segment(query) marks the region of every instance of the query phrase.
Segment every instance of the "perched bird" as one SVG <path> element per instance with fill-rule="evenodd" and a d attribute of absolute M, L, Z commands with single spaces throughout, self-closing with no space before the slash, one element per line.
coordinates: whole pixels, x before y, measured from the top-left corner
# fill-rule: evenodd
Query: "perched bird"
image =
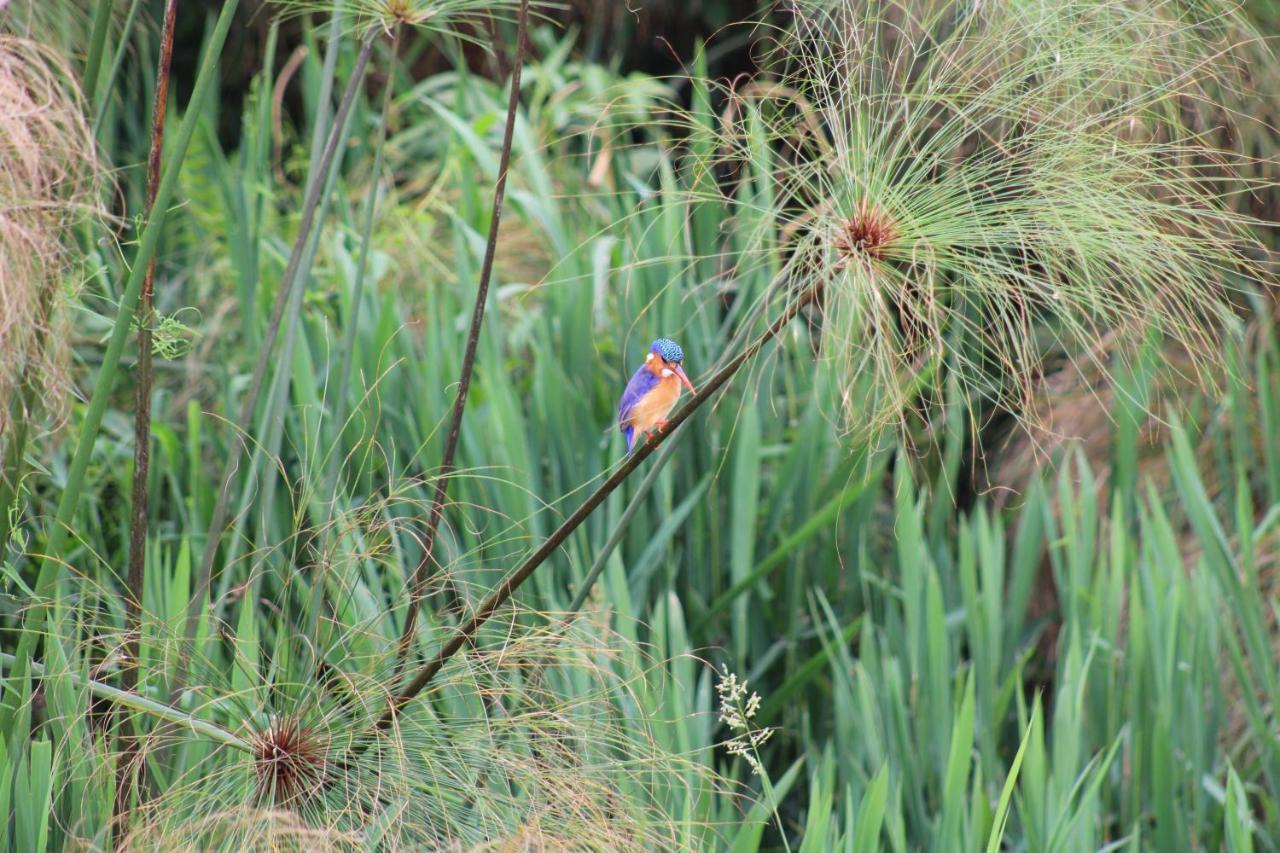
<path fill-rule="evenodd" d="M 682 368 L 683 350 L 671 339 L 661 338 L 653 342 L 644 362 L 631 378 L 622 395 L 618 408 L 618 425 L 626 440 L 628 454 L 633 450 L 636 434 L 645 434 L 655 427 L 660 430 L 666 425 L 666 417 L 678 400 L 682 383 L 692 394 L 696 392 Z"/>

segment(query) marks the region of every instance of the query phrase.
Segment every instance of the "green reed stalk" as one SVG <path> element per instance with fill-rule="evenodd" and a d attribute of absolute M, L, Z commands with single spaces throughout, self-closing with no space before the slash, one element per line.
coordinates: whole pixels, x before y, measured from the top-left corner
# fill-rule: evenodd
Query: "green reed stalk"
<path fill-rule="evenodd" d="M 101 68 L 107 33 L 109 28 L 112 0 L 99 0 L 96 7 L 86 64 L 83 91 L 86 103 L 91 109 L 94 102 Z"/>
<path fill-rule="evenodd" d="M 567 615 L 573 615 L 580 611 L 589 595 L 592 588 L 603 572 L 610 556 L 626 534 L 631 520 L 643 504 L 645 497 L 679 444 L 679 437 L 673 437 L 666 445 L 659 456 L 637 488 L 630 502 L 616 523 L 608 539 L 597 555 L 568 608 Z"/>
<path fill-rule="evenodd" d="M 107 78 L 107 90 L 108 92 L 119 74 L 125 58 L 130 52 L 130 37 L 142 0 L 133 0 L 121 31 L 118 43 L 111 63 Z M 111 99 L 104 95 L 95 108 L 92 104 L 88 105 L 94 109 L 94 117 L 92 127 L 95 138 L 104 120 Z"/>
<path fill-rule="evenodd" d="M 165 704 L 125 690 L 91 679 L 84 679 L 70 672 L 69 677 L 75 682 L 82 685 L 93 695 L 134 711 L 186 728 L 196 734 L 207 737 L 219 743 L 247 752 L 253 752 L 253 747 L 249 742 L 226 729 L 208 721 L 197 718 Z M 0 652 L 0 660 L 8 667 L 19 666 L 19 656 Z M 28 664 L 32 673 L 42 677 L 46 672 L 46 666 L 31 660 Z"/>
<path fill-rule="evenodd" d="M 309 278 L 324 230 L 317 226 L 306 245 L 293 277 L 304 284 L 291 288 L 281 328 L 280 355 L 271 378 L 263 411 L 258 421 L 257 448 L 251 456 L 248 475 L 244 479 L 241 504 L 243 518 L 252 500 L 262 507 L 273 506 L 279 479 L 270 461 L 279 458 L 292 382 L 295 345 L 300 324 L 305 283 Z M 319 166 L 331 124 L 331 102 L 338 58 L 342 48 L 343 4 L 337 3 L 330 19 L 329 34 L 310 148 L 309 171 Z M 317 224 L 327 221 L 352 127 L 350 121 L 340 128 L 336 153 L 322 175 L 322 188 L 315 217 Z M 256 599 L 268 554 L 259 552 L 249 572 L 250 582 L 246 593 L 252 600 Z M 259 512 L 257 534 L 260 541 L 268 541 L 270 536 L 270 516 Z"/>
<path fill-rule="evenodd" d="M 393 41 L 391 66 L 388 71 L 381 112 L 381 128 L 376 146 L 371 174 L 371 182 L 361 227 L 361 242 L 356 271 L 356 275 L 351 294 L 351 308 L 337 363 L 337 393 L 334 419 L 335 427 L 335 439 L 324 478 L 327 510 L 331 516 L 337 497 L 339 485 L 338 467 L 342 458 L 338 450 L 348 415 L 348 395 L 351 371 L 372 242 L 372 235 L 377 204 L 377 183 L 382 167 L 395 81 L 395 41 Z M 313 580 L 312 599 L 307 636 L 317 641 L 327 562 Z"/>

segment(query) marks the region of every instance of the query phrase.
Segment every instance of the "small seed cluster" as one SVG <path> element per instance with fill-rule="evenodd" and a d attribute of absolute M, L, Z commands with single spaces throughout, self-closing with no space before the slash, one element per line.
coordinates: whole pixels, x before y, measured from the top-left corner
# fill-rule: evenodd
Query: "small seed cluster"
<path fill-rule="evenodd" d="M 729 754 L 743 759 L 757 776 L 761 773 L 761 765 L 757 752 L 758 748 L 770 739 L 776 729 L 767 727 L 755 728 L 751 721 L 759 709 L 761 701 L 760 696 L 753 692 L 748 693 L 747 680 L 741 680 L 725 666 L 716 687 L 720 705 L 719 719 L 729 730 L 739 733 L 723 744 Z"/>

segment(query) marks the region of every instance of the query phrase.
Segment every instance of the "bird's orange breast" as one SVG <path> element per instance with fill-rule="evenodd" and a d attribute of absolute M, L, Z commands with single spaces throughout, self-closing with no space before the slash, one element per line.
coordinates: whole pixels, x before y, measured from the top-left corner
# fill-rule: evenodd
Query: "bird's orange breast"
<path fill-rule="evenodd" d="M 661 379 L 654 388 L 639 401 L 632 410 L 629 422 L 638 432 L 642 433 L 654 427 L 659 420 L 664 420 L 675 405 L 680 395 L 680 383 L 676 376 L 668 376 Z"/>

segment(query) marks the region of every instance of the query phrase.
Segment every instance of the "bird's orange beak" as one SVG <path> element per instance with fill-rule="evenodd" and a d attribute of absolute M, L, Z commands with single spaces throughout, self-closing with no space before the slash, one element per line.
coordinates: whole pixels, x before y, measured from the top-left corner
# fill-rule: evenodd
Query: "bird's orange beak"
<path fill-rule="evenodd" d="M 677 376 L 683 384 L 687 387 L 691 394 L 696 394 L 697 393 L 687 376 L 679 364 L 672 363 L 671 366 Z"/>

